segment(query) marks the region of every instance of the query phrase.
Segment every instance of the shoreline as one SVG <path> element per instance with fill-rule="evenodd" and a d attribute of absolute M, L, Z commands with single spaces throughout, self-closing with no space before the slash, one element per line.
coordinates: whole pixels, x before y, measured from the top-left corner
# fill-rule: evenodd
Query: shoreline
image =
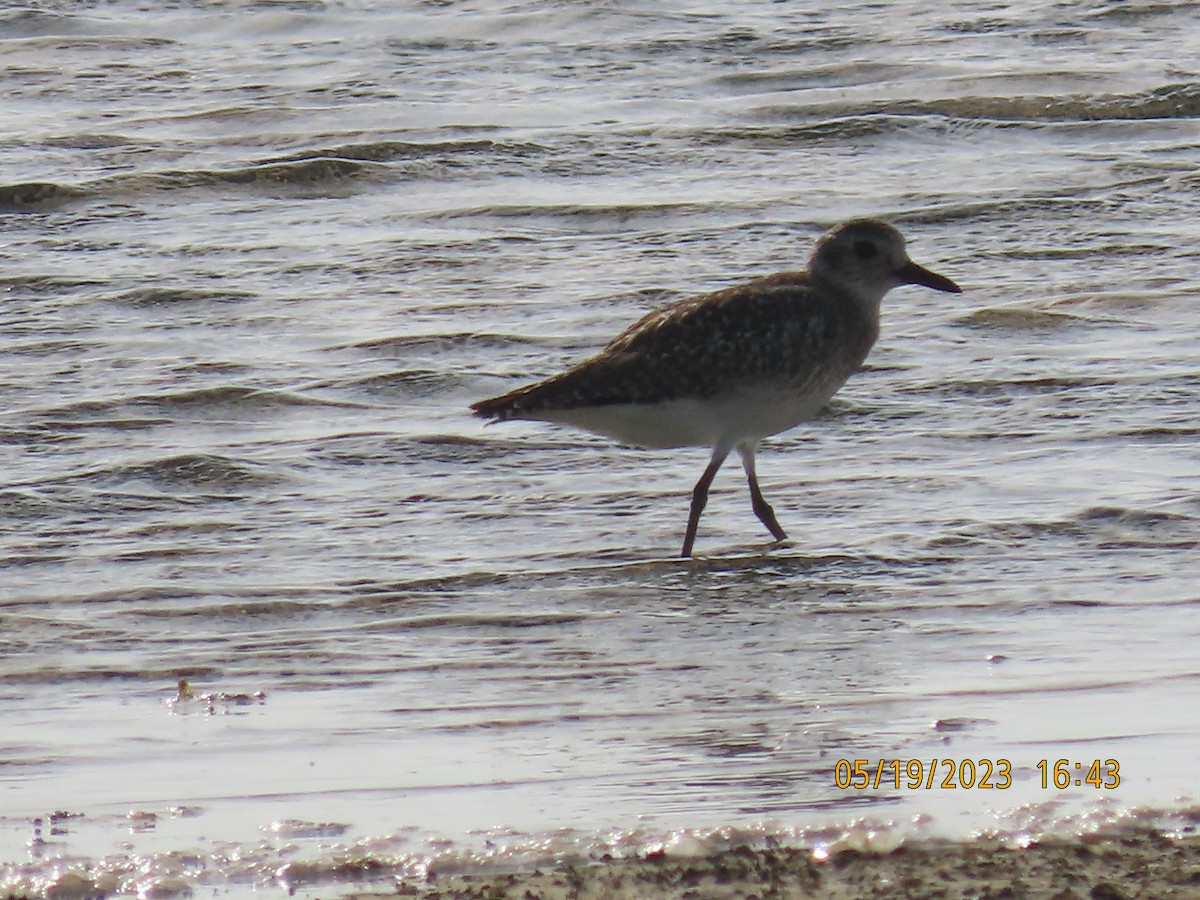
<path fill-rule="evenodd" d="M 345 900 L 379 900 L 399 897 L 428 900 L 744 900 L 772 898 L 829 898 L 835 900 L 878 898 L 971 897 L 1002 898 L 1043 897 L 1112 900 L 1137 897 L 1200 897 L 1200 836 L 1172 837 L 1152 828 L 1136 827 L 1124 831 L 1040 840 L 1021 847 L 992 837 L 971 841 L 928 841 L 907 843 L 886 852 L 847 849 L 822 859 L 810 849 L 735 847 L 698 856 L 673 856 L 657 852 L 644 857 L 542 867 L 525 872 L 430 875 L 425 882 L 399 881 L 393 891 L 351 891 Z"/>

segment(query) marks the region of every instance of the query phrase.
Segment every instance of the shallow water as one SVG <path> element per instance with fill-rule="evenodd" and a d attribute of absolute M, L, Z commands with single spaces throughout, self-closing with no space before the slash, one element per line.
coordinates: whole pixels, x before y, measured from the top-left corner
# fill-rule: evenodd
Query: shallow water
<path fill-rule="evenodd" d="M 657 840 L 679 829 L 753 829 L 794 837 L 859 819 L 949 833 L 1028 828 L 1146 805 L 1171 810 L 1195 800 L 1200 479 L 1196 251 L 1200 230 L 1200 15 L 1191 3 L 827 4 L 243 3 L 148 9 L 121 2 L 41 5 L 0 14 L 7 129 L 0 139 L 0 461 L 8 478 L 0 496 L 0 888 L 40 892 L 70 870 L 111 891 L 252 890 L 292 864 L 291 884 L 331 885 L 371 873 L 337 867 L 347 857 L 370 859 L 379 878 L 470 848 L 504 855 Z M 691 563 L 674 560 L 704 450 L 641 452 L 536 423 L 483 428 L 466 405 L 577 361 L 654 305 L 802 263 L 823 227 L 859 214 L 887 217 L 908 235 L 913 257 L 965 286 L 961 298 L 906 287 L 887 297 L 881 342 L 823 419 L 765 444 L 758 471 L 791 541 L 774 548 L 752 514 L 736 465 L 719 476 Z M 838 789 L 837 760 L 1011 760 L 1014 784 L 1006 790 Z M 1120 788 L 1042 788 L 1037 762 L 1118 760 Z M 212 701 L 174 699 L 181 676 Z"/>

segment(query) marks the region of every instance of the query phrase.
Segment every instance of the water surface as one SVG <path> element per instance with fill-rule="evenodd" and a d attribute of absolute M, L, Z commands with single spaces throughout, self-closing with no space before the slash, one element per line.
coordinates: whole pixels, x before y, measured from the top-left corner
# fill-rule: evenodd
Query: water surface
<path fill-rule="evenodd" d="M 803 841 L 858 820 L 948 834 L 1067 827 L 1142 805 L 1173 810 L 1194 801 L 1200 615 L 1197 286 L 1200 14 L 1190 3 L 828 4 L 250 3 L 148 8 L 116 1 L 14 8 L 0 15 L 7 128 L 0 140 L 0 461 L 7 476 L 0 494 L 0 888 L 40 893 L 69 870 L 112 892 L 250 891 L 292 864 L 291 885 L 339 883 L 345 856 L 372 859 L 378 878 L 489 845 L 497 855 L 644 846 L 667 835 L 735 828 Z M 775 548 L 755 520 L 735 465 L 718 477 L 692 562 L 674 560 L 704 450 L 641 452 L 530 422 L 483 429 L 469 402 L 558 371 L 661 302 L 801 265 L 824 227 L 861 214 L 888 218 L 907 234 L 913 257 L 964 285 L 962 297 L 904 288 L 887 297 L 881 342 L 824 418 L 764 444 L 758 471 L 791 541 Z M 1008 790 L 838 789 L 837 760 L 1010 759 L 1015 779 Z M 1042 788 L 1038 761 L 1119 761 L 1121 788 Z M 171 703 L 180 677 L 213 699 Z"/>

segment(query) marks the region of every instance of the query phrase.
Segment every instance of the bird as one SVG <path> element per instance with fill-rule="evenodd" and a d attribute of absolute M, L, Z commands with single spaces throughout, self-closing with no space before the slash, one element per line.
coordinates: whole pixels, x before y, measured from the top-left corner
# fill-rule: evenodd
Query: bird
<path fill-rule="evenodd" d="M 472 404 L 473 414 L 492 421 L 533 420 L 571 426 L 640 448 L 710 447 L 708 465 L 693 488 L 681 556 L 690 558 L 712 481 L 734 448 L 739 452 L 748 484 L 753 512 L 778 543 L 788 537 L 759 486 L 754 457 L 761 441 L 816 417 L 852 374 L 859 370 L 879 336 L 880 304 L 887 291 L 902 285 L 920 285 L 939 291 L 959 294 L 963 290 L 953 281 L 910 260 L 903 235 L 894 226 L 876 219 L 855 219 L 832 227 L 817 240 L 805 270 L 775 273 L 710 293 L 680 299 L 650 312 L 619 334 L 596 354 L 554 376 Z"/>

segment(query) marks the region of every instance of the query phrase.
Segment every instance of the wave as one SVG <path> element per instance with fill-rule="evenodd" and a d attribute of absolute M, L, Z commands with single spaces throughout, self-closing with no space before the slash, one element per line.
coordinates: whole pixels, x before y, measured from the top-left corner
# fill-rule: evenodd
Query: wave
<path fill-rule="evenodd" d="M 372 354 L 392 358 L 414 353 L 459 353 L 463 351 L 498 348 L 503 349 L 518 347 L 561 348 L 566 345 L 565 339 L 536 337 L 482 332 L 452 332 L 450 333 L 390 336 L 343 344 L 332 345 L 323 348 L 329 351 L 356 350 L 368 351 Z"/>
<path fill-rule="evenodd" d="M 894 211 L 888 214 L 888 219 L 897 224 L 942 224 L 966 220 L 977 222 L 1038 217 L 1044 219 L 1057 215 L 1073 218 L 1091 214 L 1096 218 L 1111 208 L 1111 194 L 1118 189 L 1148 183 L 1162 183 L 1164 176 L 1153 176 L 1130 181 L 1109 182 L 1092 186 L 1059 189 L 1052 193 L 1039 193 L 977 201 L 955 202 L 915 209 Z"/>
<path fill-rule="evenodd" d="M 7 275 L 0 278 L 0 285 L 19 290 L 24 294 L 43 295 L 56 295 L 67 294 L 100 287 L 106 284 L 106 280 L 80 277 L 40 274 L 30 275 Z"/>
<path fill-rule="evenodd" d="M 95 192 L 87 188 L 51 182 L 21 182 L 12 184 L 0 185 L 0 212 L 32 211 L 50 208 L 93 196 Z"/>
<path fill-rule="evenodd" d="M 283 480 L 282 476 L 271 471 L 264 465 L 246 460 L 218 454 L 199 453 L 172 455 L 137 464 L 109 467 L 96 470 L 78 478 L 93 483 L 109 483 L 147 482 L 157 487 L 170 489 L 191 488 L 206 492 L 219 491 L 235 491 L 251 486 L 275 485 Z"/>
<path fill-rule="evenodd" d="M 25 487 L 0 490 L 0 509 L 7 520 L 42 520 L 61 513 L 71 507 L 60 498 L 34 489 Z M 7 554 L 6 562 L 11 564 L 11 554 Z"/>
<path fill-rule="evenodd" d="M 756 111 L 760 117 L 835 121 L 857 117 L 884 117 L 882 124 L 894 128 L 916 116 L 980 122 L 1011 123 L 1072 123 L 1106 121 L 1135 121 L 1161 119 L 1189 119 L 1200 117 L 1200 83 L 1185 82 L 1165 85 L 1139 93 L 985 96 L 976 95 L 918 100 L 897 100 L 866 102 L 846 101 L 810 104 L 781 104 L 759 107 Z"/>
<path fill-rule="evenodd" d="M 617 219 L 624 222 L 634 219 L 664 219 L 675 221 L 681 218 L 698 217 L 713 210 L 712 202 L 661 202 L 655 203 L 594 204 L 560 203 L 528 204 L 500 204 L 448 209 L 425 213 L 422 218 L 432 221 L 469 217 L 488 217 L 511 219 L 561 218 L 579 220 L 601 220 Z M 754 209 L 753 204 L 746 202 L 745 209 Z"/>
<path fill-rule="evenodd" d="M 54 35 L 60 35 L 66 31 L 78 31 L 78 23 L 76 17 L 30 8 L 0 11 L 0 33 L 7 39 Z"/>
<path fill-rule="evenodd" d="M 1098 506 L 1084 508 L 1058 519 L 980 524 L 941 534 L 929 542 L 930 548 L 944 551 L 974 545 L 1010 548 L 1017 543 L 1022 544 L 1049 538 L 1062 538 L 1100 546 L 1107 550 L 1131 549 L 1148 547 L 1175 550 L 1200 547 L 1200 510 L 1194 497 L 1191 502 L 1194 512 L 1183 509 L 1145 509 L 1117 506 Z"/>
<path fill-rule="evenodd" d="M 380 430 L 345 432 L 321 438 L 308 452 L 309 459 L 341 465 L 357 466 L 370 464 L 395 465 L 398 461 L 419 460 L 424 464 L 458 466 L 476 469 L 496 460 L 497 452 L 494 442 L 479 438 L 450 435 L 436 435 L 407 437 Z M 419 495 L 411 495 L 405 501 L 418 499 Z M 464 406 L 463 418 L 468 415 Z"/>
<path fill-rule="evenodd" d="M 150 286 L 130 290 L 99 298 L 116 304 L 137 307 L 180 306 L 178 305 L 220 302 L 234 302 L 252 299 L 257 296 L 250 292 L 234 290 L 219 290 Z"/>
<path fill-rule="evenodd" d="M 1045 330 L 1062 328 L 1080 324 L 1095 324 L 1102 321 L 1079 315 L 1015 306 L 981 308 L 970 312 L 953 319 L 956 324 L 982 329 L 1023 330 Z M 1118 321 L 1113 324 L 1125 324 Z"/>
<path fill-rule="evenodd" d="M 883 114 L 862 115 L 846 114 L 808 123 L 707 129 L 692 136 L 694 141 L 703 145 L 750 144 L 757 146 L 772 146 L 791 147 L 801 144 L 833 143 L 848 140 L 876 137 L 912 127 L 915 120 L 910 116 Z M 941 130 L 945 130 L 945 125 L 931 117 L 925 117 L 931 125 Z"/>
<path fill-rule="evenodd" d="M 1025 378 L 958 378 L 951 381 L 940 381 L 922 386 L 907 387 L 906 393 L 929 393 L 958 395 L 974 397 L 1001 396 L 1034 396 L 1095 387 L 1110 386 L 1117 382 L 1117 378 L 1090 376 L 1037 376 Z"/>
<path fill-rule="evenodd" d="M 350 390 L 375 396 L 380 394 L 413 398 L 437 396 L 461 387 L 464 382 L 461 377 L 436 369 L 408 369 L 373 374 L 345 380 L 334 380 L 317 383 L 309 387 Z"/>
<path fill-rule="evenodd" d="M 544 148 L 532 143 L 506 142 L 478 139 L 421 142 L 385 141 L 343 144 L 261 159 L 226 169 L 189 169 L 123 173 L 74 184 L 51 181 L 31 181 L 0 185 L 0 212 L 41 211 L 84 200 L 123 200 L 152 194 L 182 191 L 254 191 L 275 195 L 310 197 L 341 197 L 371 184 L 415 176 L 425 179 L 436 176 L 436 166 L 451 168 L 468 165 L 476 157 L 522 159 L 547 152 Z M 130 142 L 119 136 L 89 135 L 70 139 L 72 145 L 99 142 L 101 146 L 119 146 Z M 403 163 L 421 164 L 413 173 Z"/>
<path fill-rule="evenodd" d="M 134 510 L 159 510 L 182 501 L 177 495 L 190 490 L 208 495 L 234 495 L 248 488 L 274 485 L 285 481 L 285 476 L 258 462 L 215 453 L 178 453 L 133 463 L 117 463 L 55 476 L 37 482 L 15 486 L 0 493 L 0 503 L 5 507 L 5 514 L 25 518 L 33 516 L 82 512 L 92 516 L 114 516 Z M 139 483 L 171 495 L 164 497 L 138 489 Z"/>
<path fill-rule="evenodd" d="M 221 385 L 166 393 L 120 396 L 97 400 L 86 400 L 29 412 L 30 419 L 37 427 L 31 431 L 40 434 L 47 429 L 69 430 L 80 427 L 99 424 L 105 427 L 141 428 L 166 423 L 181 412 L 198 416 L 216 415 L 256 419 L 263 411 L 288 407 L 302 407 L 313 406 L 357 408 L 357 404 L 309 396 L 298 392 L 276 389 L 265 389 L 236 385 Z"/>
<path fill-rule="evenodd" d="M 291 162 L 261 162 L 224 170 L 209 169 L 154 172 L 113 176 L 93 182 L 91 186 L 97 192 L 109 195 L 114 191 L 124 195 L 212 188 L 245 188 L 307 192 L 334 189 L 350 181 L 373 178 L 382 174 L 376 163 L 325 156 L 311 156 Z"/>
<path fill-rule="evenodd" d="M 345 183 L 370 175 L 370 164 L 334 159 L 311 159 L 302 162 L 283 164 L 264 164 L 226 170 L 171 171 L 115 175 L 77 185 L 52 182 L 28 182 L 0 185 L 0 212 L 40 212 L 82 201 L 125 201 L 150 194 L 183 191 L 243 188 L 277 192 L 289 192 L 312 196 L 345 193 Z"/>
<path fill-rule="evenodd" d="M 245 408 L 260 409 L 273 407 L 340 406 L 344 404 L 324 400 L 285 390 L 255 388 L 237 385 L 223 385 L 156 395 L 147 395 L 136 398 L 133 402 L 160 406 L 164 408 L 194 407 L 217 408 Z"/>
<path fill-rule="evenodd" d="M 549 152 L 545 146 L 527 142 L 505 142 L 488 139 L 457 139 L 450 140 L 418 142 L 410 141 L 380 141 L 342 144 L 324 148 L 303 151 L 263 161 L 267 163 L 293 163 L 322 158 L 371 162 L 389 162 L 401 160 L 441 158 L 450 159 L 461 156 L 534 156 Z"/>

